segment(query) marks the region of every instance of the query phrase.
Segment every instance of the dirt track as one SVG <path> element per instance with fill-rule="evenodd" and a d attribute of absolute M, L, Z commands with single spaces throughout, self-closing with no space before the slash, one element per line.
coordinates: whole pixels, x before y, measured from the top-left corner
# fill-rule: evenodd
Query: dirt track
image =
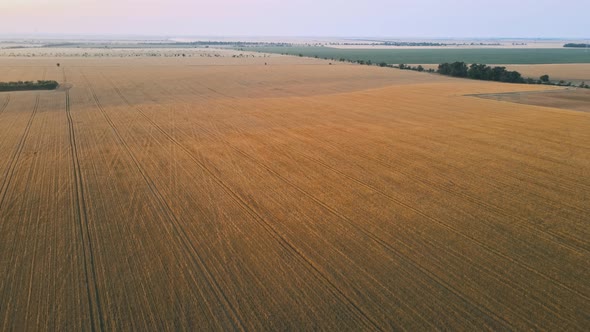
<path fill-rule="evenodd" d="M 537 329 L 544 330 L 583 330 L 590 325 L 589 223 L 590 207 L 590 114 L 489 100 L 464 95 L 540 89 L 533 86 L 459 80 L 412 72 L 350 65 L 330 66 L 317 61 L 282 58 L 275 64 L 272 59 L 244 59 L 231 66 L 190 65 L 192 60 L 158 59 L 77 59 L 55 67 L 52 60 L 0 60 L 4 75 L 23 80 L 43 76 L 73 85 L 67 91 L 0 93 L 0 175 L 0 330 L 213 330 L 345 330 L 438 329 L 471 330 Z"/>

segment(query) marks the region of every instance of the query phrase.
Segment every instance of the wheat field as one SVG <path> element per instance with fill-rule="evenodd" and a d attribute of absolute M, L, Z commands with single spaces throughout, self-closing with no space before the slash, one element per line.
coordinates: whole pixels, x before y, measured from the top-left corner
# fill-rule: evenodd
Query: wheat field
<path fill-rule="evenodd" d="M 0 76 L 2 81 L 52 79 L 63 83 L 58 91 L 0 93 L 0 234 L 0 330 L 438 330 L 586 330 L 590 325 L 590 190 L 590 113 L 482 99 L 468 95 L 551 88 L 453 79 L 422 73 L 277 56 L 269 58 L 161 59 L 20 59 L 0 58 Z"/>

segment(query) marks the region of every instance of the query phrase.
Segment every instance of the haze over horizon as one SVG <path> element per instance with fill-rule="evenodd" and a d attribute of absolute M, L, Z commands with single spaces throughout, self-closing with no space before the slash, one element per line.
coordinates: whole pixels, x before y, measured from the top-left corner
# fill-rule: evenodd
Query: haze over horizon
<path fill-rule="evenodd" d="M 474 1 L 458 0 L 448 1 L 420 0 L 411 2 L 376 0 L 369 5 L 361 2 L 348 3 L 332 0 L 321 1 L 301 0 L 296 3 L 273 0 L 255 0 L 246 2 L 235 0 L 220 0 L 214 3 L 183 0 L 101 0 L 8 0 L 0 3 L 0 11 L 3 17 L 0 21 L 1 34 L 135 35 L 152 36 L 330 36 L 338 37 L 351 36 L 364 36 L 430 38 L 577 38 L 584 39 L 590 36 L 586 19 L 590 6 L 589 1 L 575 0 L 562 3 L 549 0 L 497 1 Z"/>

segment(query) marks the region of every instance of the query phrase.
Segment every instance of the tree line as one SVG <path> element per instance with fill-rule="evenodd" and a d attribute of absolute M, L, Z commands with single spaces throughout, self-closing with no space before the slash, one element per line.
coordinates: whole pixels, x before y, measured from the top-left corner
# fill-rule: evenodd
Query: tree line
<path fill-rule="evenodd" d="M 36 90 L 52 90 L 56 89 L 59 85 L 58 81 L 48 80 L 40 80 L 35 82 L 31 81 L 6 82 L 0 82 L 0 91 L 15 91 Z"/>
<path fill-rule="evenodd" d="M 568 43 L 563 46 L 563 47 L 570 48 L 590 48 L 590 44 L 582 43 Z"/>
<path fill-rule="evenodd" d="M 562 86 L 576 86 L 570 82 L 566 82 L 562 80 L 553 83 L 548 75 L 541 75 L 538 79 L 528 78 L 524 79 L 519 72 L 506 70 L 506 67 L 491 67 L 484 64 L 472 64 L 469 66 L 463 62 L 455 62 L 453 63 L 444 63 L 439 65 L 437 72 L 442 75 L 480 80 L 494 81 L 512 83 L 540 84 Z M 414 67 L 401 67 L 405 65 L 400 65 L 400 69 L 406 69 L 422 71 Z M 583 88 L 590 88 L 585 82 L 583 82 L 577 86 Z"/>
<path fill-rule="evenodd" d="M 525 80 L 519 72 L 506 70 L 506 67 L 491 67 L 484 64 L 473 64 L 469 66 L 463 62 L 455 62 L 453 63 L 444 63 L 439 65 L 438 69 L 438 73 L 445 75 L 456 77 L 469 78 L 473 79 L 503 82 L 514 83 L 526 83 Z"/>

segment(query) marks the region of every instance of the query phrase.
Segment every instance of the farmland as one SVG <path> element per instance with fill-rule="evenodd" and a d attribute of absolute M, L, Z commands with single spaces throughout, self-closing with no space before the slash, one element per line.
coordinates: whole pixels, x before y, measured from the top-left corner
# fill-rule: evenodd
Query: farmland
<path fill-rule="evenodd" d="M 590 90 L 586 89 L 578 89 L 574 87 L 563 90 L 535 91 L 531 92 L 514 92 L 494 94 L 481 94 L 476 96 L 483 98 L 531 105 L 535 105 L 547 107 L 555 107 L 577 111 L 586 112 L 590 112 Z"/>
<path fill-rule="evenodd" d="M 453 49 L 449 48 L 439 49 L 345 49 L 341 48 L 296 46 L 294 47 L 257 47 L 245 48 L 248 50 L 281 54 L 300 55 L 311 57 L 338 59 L 342 58 L 351 61 L 361 60 L 376 63 L 384 62 L 390 64 L 430 64 L 451 63 L 457 61 L 469 63 L 498 64 L 551 64 L 574 63 L 590 63 L 590 53 L 583 49 L 536 48 L 475 48 L 467 49 L 463 48 Z"/>
<path fill-rule="evenodd" d="M 544 65 L 509 65 L 506 67 L 510 70 L 515 70 L 521 73 L 526 77 L 533 77 L 537 78 L 543 75 L 548 74 L 552 80 L 556 81 L 563 80 L 567 82 L 573 82 L 578 84 L 582 82 L 590 82 L 590 64 L 548 64 Z"/>
<path fill-rule="evenodd" d="M 590 223 L 590 113 L 479 98 L 471 95 L 558 89 L 553 87 L 462 80 L 420 73 L 287 56 L 251 57 L 225 51 L 208 51 L 186 58 L 12 57 L 0 57 L 0 81 L 56 80 L 62 84 L 57 91 L 0 92 L 0 245 L 0 330 L 453 330 L 585 330 L 590 324 Z M 577 50 L 564 50 L 581 62 Z M 511 55 L 511 63 L 523 55 Z"/>

